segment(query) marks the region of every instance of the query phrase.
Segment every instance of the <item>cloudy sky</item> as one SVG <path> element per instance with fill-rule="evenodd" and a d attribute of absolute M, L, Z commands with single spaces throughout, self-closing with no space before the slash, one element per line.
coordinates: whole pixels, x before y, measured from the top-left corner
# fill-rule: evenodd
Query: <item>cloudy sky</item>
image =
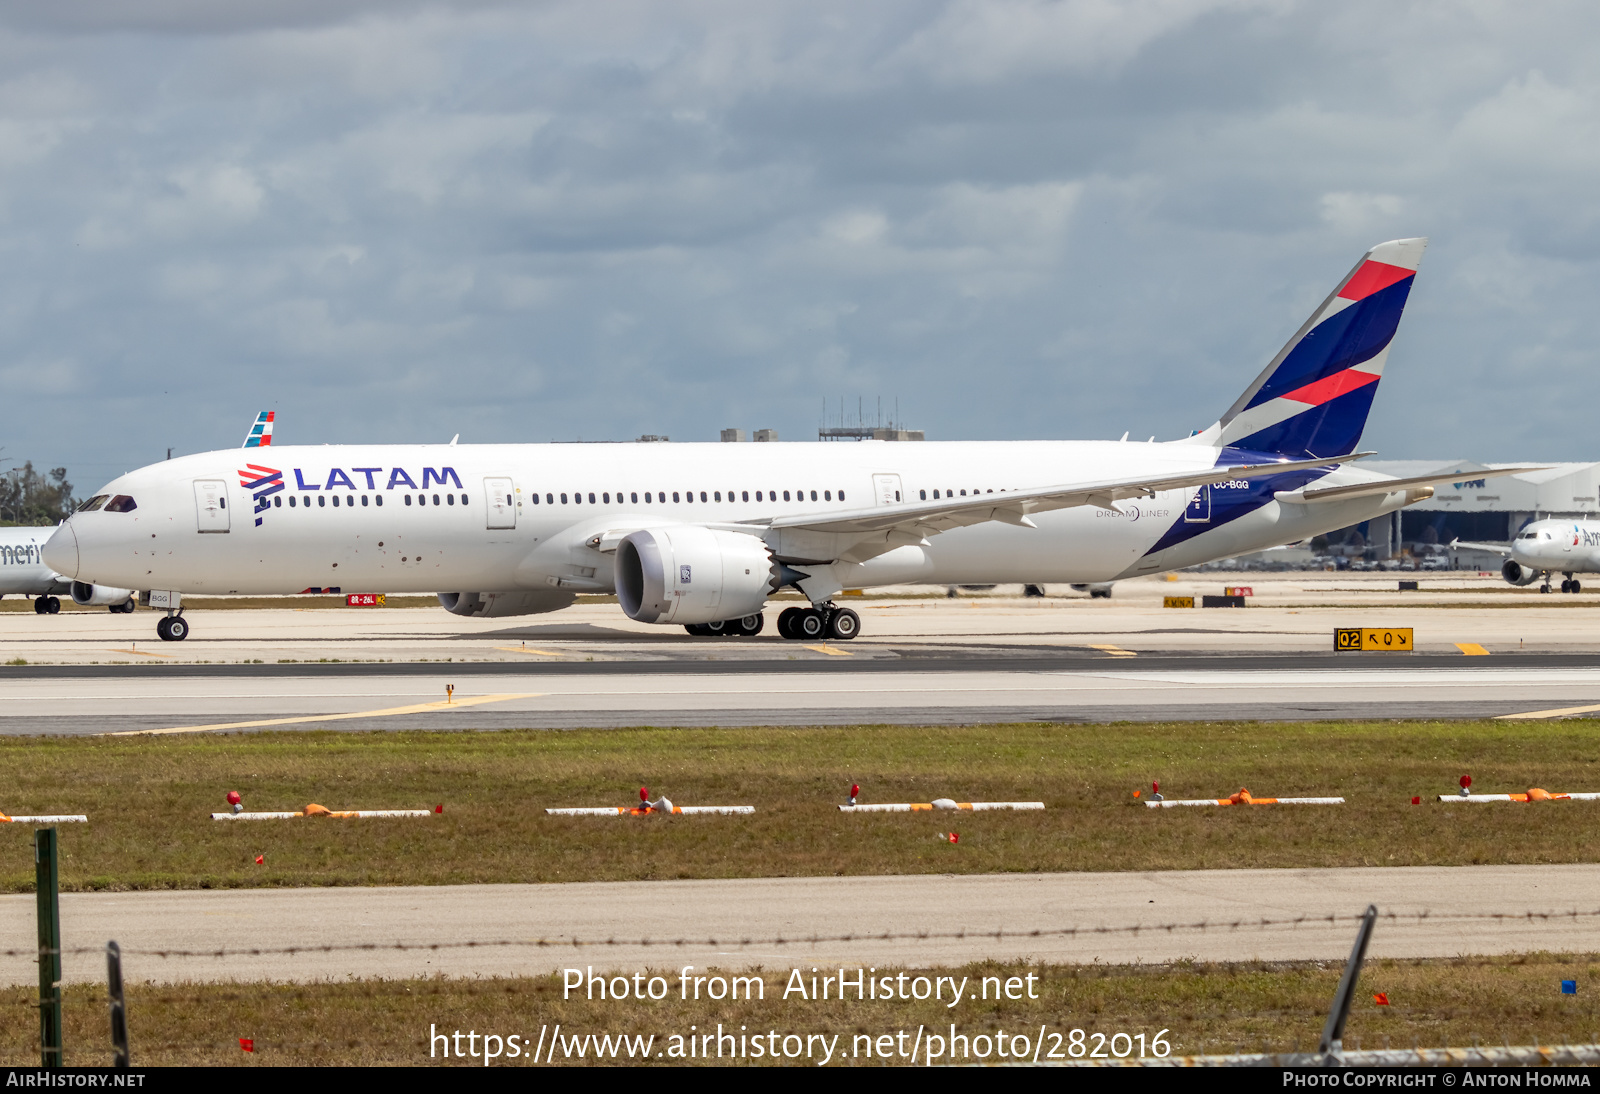
<path fill-rule="evenodd" d="M 119 471 L 177 452 L 236 446 L 257 409 L 279 411 L 279 442 L 626 439 L 646 432 L 713 441 L 721 427 L 776 428 L 784 439 L 814 439 L 824 401 L 890 405 L 935 439 L 1177 436 L 1214 421 L 1370 243 L 1424 233 L 1433 238 L 1364 443 L 1388 457 L 1600 459 L 1596 303 L 1600 298 L 1600 8 L 1579 3 L 1173 0 L 730 3 L 367 3 L 356 0 L 0 0 L 0 458 L 68 465 L 82 493 Z"/>

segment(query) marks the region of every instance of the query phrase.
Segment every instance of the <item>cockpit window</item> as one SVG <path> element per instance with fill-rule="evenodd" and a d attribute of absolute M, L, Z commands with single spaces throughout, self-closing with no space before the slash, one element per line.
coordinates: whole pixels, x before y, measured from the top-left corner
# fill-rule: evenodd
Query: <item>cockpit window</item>
<path fill-rule="evenodd" d="M 97 495 L 87 500 L 80 505 L 77 512 L 91 512 L 100 509 L 108 499 L 109 495 Z"/>
<path fill-rule="evenodd" d="M 124 513 L 134 511 L 137 507 L 135 501 L 130 495 L 116 495 L 103 507 L 106 512 Z"/>

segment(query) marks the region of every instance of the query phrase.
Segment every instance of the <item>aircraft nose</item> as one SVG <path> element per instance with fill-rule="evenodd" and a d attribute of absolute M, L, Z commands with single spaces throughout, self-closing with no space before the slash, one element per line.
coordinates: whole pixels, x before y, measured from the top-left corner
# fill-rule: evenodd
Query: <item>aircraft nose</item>
<path fill-rule="evenodd" d="M 46 565 L 63 576 L 77 577 L 79 568 L 79 553 L 76 535 L 70 520 L 61 525 L 43 546 L 43 558 Z"/>

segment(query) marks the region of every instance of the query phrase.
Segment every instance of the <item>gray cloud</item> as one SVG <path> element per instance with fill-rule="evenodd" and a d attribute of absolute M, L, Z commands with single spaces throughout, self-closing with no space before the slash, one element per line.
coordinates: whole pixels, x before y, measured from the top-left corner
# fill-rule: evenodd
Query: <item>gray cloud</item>
<path fill-rule="evenodd" d="M 906 418 L 940 438 L 1179 435 L 1214 419 L 1369 244 L 1405 234 L 1434 237 L 1366 439 L 1386 455 L 1592 459 L 1583 412 L 1594 397 L 1586 308 L 1600 286 L 1600 17 L 1583 5 L 1337 6 L 1292 2 L 985 2 L 775 5 L 274 3 L 241 8 L 175 1 L 0 6 L 0 381 L 7 395 L 5 455 L 72 467 L 85 486 L 164 453 L 235 445 L 256 409 L 278 408 L 282 441 L 625 438 L 647 431 L 708 440 L 725 424 L 811 437 L 823 398 L 896 397 Z"/>

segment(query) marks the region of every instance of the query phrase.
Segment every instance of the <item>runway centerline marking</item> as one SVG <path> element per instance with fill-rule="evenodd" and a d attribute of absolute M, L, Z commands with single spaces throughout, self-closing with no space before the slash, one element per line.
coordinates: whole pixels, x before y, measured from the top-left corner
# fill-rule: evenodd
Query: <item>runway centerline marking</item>
<path fill-rule="evenodd" d="M 831 648 L 826 645 L 808 645 L 803 648 L 831 656 L 852 656 L 854 655 L 842 649 Z"/>
<path fill-rule="evenodd" d="M 1465 656 L 1485 656 L 1489 655 L 1489 651 L 1479 644 L 1475 643 L 1454 643 L 1458 647 Z"/>
<path fill-rule="evenodd" d="M 1134 651 L 1127 650 L 1115 645 L 1105 644 L 1095 644 L 1087 647 L 1088 648 L 1104 652 L 1109 654 L 1114 657 L 1136 657 L 1137 653 Z"/>
<path fill-rule="evenodd" d="M 117 731 L 103 735 L 119 736 L 134 735 L 161 735 L 262 727 L 313 722 L 391 716 L 421 713 L 538 697 L 543 693 L 508 693 L 465 697 L 459 700 L 434 702 L 377 710 L 324 715 L 305 716 L 147 730 Z"/>
<path fill-rule="evenodd" d="M 1495 720 L 1530 720 L 1545 719 L 1591 713 L 1600 712 L 1600 705 L 1585 706 L 1553 709 L 1497 716 Z"/>

